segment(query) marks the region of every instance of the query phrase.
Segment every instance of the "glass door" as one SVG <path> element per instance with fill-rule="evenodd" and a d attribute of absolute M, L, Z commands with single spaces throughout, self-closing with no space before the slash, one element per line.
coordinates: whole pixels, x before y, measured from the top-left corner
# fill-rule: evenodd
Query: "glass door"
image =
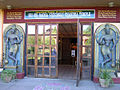
<path fill-rule="evenodd" d="M 27 55 L 26 60 L 27 58 L 26 63 L 27 63 L 26 67 L 27 75 L 30 76 L 35 76 L 35 44 L 36 46 L 35 41 L 36 35 L 35 34 L 36 28 L 35 30 L 35 25 L 31 25 L 33 24 L 27 26 L 28 29 L 27 34 Z"/>
<path fill-rule="evenodd" d="M 91 69 L 92 55 L 92 40 L 91 42 L 92 36 L 92 32 L 91 34 L 92 30 L 92 24 L 88 23 L 80 23 L 79 19 L 77 22 L 77 79 L 76 86 L 78 86 L 80 78 L 81 79 L 91 79 Z"/>
<path fill-rule="evenodd" d="M 33 41 L 36 43 L 34 44 L 35 52 L 34 54 L 35 60 L 34 59 L 35 63 L 33 64 L 34 70 L 33 70 L 35 78 L 36 77 L 47 77 L 54 78 L 58 76 L 58 50 L 57 52 L 58 46 L 58 25 L 56 24 L 35 24 L 35 39 Z M 29 52 L 27 55 L 27 63 L 28 65 L 29 57 L 28 59 Z M 28 36 L 27 34 L 28 38 L 30 36 L 29 33 L 28 33 Z M 30 51 L 29 48 L 27 48 L 28 50 L 26 51 Z M 32 72 L 28 70 L 27 69 L 29 75 L 29 72 Z M 28 28 L 28 32 L 29 32 L 29 31 L 31 28 L 30 29 Z M 27 42 L 29 41 L 27 37 L 27 41 Z M 28 43 L 26 43 L 28 44 L 30 43 Z M 29 28 L 29 25 L 28 26 Z M 31 57 L 31 54 L 30 55 Z"/>
<path fill-rule="evenodd" d="M 92 47 L 92 42 L 91 41 L 92 37 L 91 39 L 92 35 L 92 32 L 91 34 L 92 30 L 92 26 L 91 28 L 92 25 L 89 23 L 81 23 L 81 35 L 80 36 L 82 41 L 81 42 L 81 47 L 80 45 L 81 49 L 81 66 L 82 64 L 81 69 L 81 79 L 91 79 L 91 64 L 92 60 L 91 62 L 92 58 L 92 49 L 91 51 Z"/>

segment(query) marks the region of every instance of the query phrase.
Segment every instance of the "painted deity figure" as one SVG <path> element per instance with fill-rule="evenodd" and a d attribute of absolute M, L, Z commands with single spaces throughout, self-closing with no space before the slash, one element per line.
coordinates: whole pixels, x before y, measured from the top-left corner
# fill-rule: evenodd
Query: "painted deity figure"
<path fill-rule="evenodd" d="M 112 53 L 112 52 L 115 48 L 116 44 L 117 44 L 119 39 L 119 35 L 117 35 L 117 41 L 116 38 L 113 34 L 110 34 L 110 30 L 111 32 L 112 30 L 109 25 L 110 24 L 106 24 L 104 29 L 103 29 L 105 33 L 104 35 L 103 35 L 98 39 L 99 36 L 96 35 L 96 39 L 97 43 L 101 46 L 101 53 L 103 57 L 103 63 L 102 61 L 101 65 L 103 69 L 104 67 L 108 62 L 112 61 L 112 62 L 111 66 L 114 67 L 115 67 L 115 64 L 114 59 Z M 112 42 L 112 47 L 111 45 Z"/>
<path fill-rule="evenodd" d="M 23 38 L 22 35 L 20 38 L 16 33 L 18 32 L 18 28 L 17 30 L 16 25 L 12 25 L 12 27 L 9 32 L 9 33 L 6 37 L 6 43 L 7 45 L 6 46 L 8 50 L 8 57 L 12 59 L 13 60 L 13 64 L 16 65 L 18 64 L 18 62 L 16 58 L 16 55 L 19 49 L 19 45 L 21 42 Z"/>

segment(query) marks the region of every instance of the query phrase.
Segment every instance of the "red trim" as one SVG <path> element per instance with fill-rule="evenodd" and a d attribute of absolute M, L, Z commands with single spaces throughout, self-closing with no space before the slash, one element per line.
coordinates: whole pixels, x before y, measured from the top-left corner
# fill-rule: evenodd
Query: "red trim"
<path fill-rule="evenodd" d="M 112 78 L 115 84 L 120 84 L 120 78 Z M 98 77 L 93 77 L 93 81 L 96 83 L 99 83 L 99 81 Z"/>
<path fill-rule="evenodd" d="M 78 21 L 75 19 L 41 19 L 27 20 L 24 19 L 24 11 L 29 10 L 59 10 L 74 9 L 95 9 L 95 14 L 96 16 L 95 17 L 97 18 L 93 19 L 80 19 L 81 22 L 120 22 L 120 8 L 118 7 L 113 8 L 103 7 L 94 7 L 86 8 L 88 7 L 84 8 L 86 7 L 79 8 L 81 7 L 53 7 L 49 8 L 32 8 L 24 9 L 26 8 L 22 9 L 18 9 L 6 10 L 8 9 L 4 10 L 4 23 L 19 23 L 34 22 L 56 22 L 54 23 L 63 22 L 74 22 Z M 99 18 L 98 17 L 98 10 L 116 10 L 117 12 L 117 18 L 101 18 L 103 19 Z M 22 19 L 19 20 L 15 19 L 17 20 L 13 19 L 15 20 L 10 20 L 6 19 L 7 13 L 8 12 L 22 12 Z"/>

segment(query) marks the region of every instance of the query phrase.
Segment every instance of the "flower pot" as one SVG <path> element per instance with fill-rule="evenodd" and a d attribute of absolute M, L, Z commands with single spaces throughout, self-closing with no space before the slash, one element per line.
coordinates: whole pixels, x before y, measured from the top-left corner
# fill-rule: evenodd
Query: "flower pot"
<path fill-rule="evenodd" d="M 24 77 L 24 72 L 20 73 L 16 73 L 16 78 L 19 79 L 23 79 Z"/>
<path fill-rule="evenodd" d="M 104 79 L 99 78 L 99 80 L 101 87 L 109 87 L 110 83 L 110 81 L 107 81 Z"/>

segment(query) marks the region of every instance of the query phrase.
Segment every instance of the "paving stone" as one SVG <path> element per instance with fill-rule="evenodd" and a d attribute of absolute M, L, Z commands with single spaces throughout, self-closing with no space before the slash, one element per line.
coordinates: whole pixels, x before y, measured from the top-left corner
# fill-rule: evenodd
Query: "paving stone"
<path fill-rule="evenodd" d="M 112 86 L 108 88 L 101 88 L 99 84 L 97 83 L 95 83 L 89 80 L 82 80 L 79 82 L 79 86 L 77 88 L 76 85 L 76 80 L 70 80 L 60 79 L 56 79 L 40 78 L 30 78 L 26 77 L 23 79 L 18 79 L 11 81 L 13 82 L 7 83 L 3 83 L 0 79 L 0 90 L 120 90 L 120 84 L 115 84 Z"/>

